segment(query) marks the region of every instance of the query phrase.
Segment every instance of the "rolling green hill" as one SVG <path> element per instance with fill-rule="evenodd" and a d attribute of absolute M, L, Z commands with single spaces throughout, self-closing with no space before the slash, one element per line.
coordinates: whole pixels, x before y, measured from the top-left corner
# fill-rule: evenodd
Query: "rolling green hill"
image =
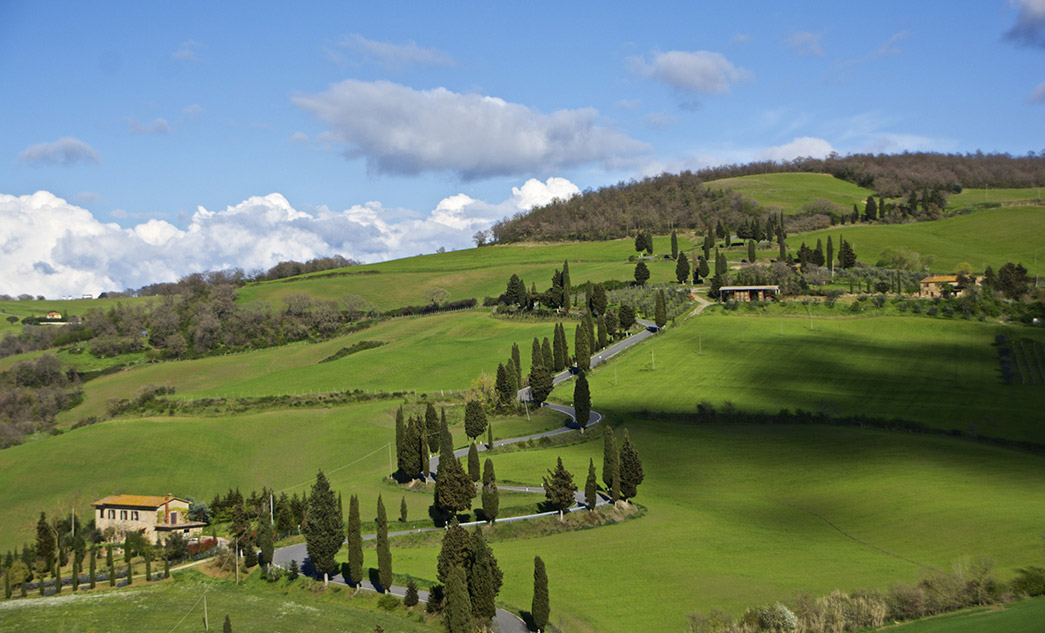
<path fill-rule="evenodd" d="M 948 209 L 976 208 L 993 204 L 1032 204 L 1041 205 L 1045 198 L 1042 197 L 1042 188 L 992 189 L 984 189 L 966 188 L 959 194 L 953 194 L 948 197 Z"/>
<path fill-rule="evenodd" d="M 853 204 L 857 203 L 862 211 L 867 196 L 872 195 L 871 191 L 827 174 L 813 173 L 774 173 L 764 175 L 744 176 L 711 181 L 706 183 L 708 187 L 735 190 L 755 200 L 764 207 L 777 207 L 786 214 L 795 213 L 805 204 L 818 199 L 826 199 L 839 205 L 845 210 L 851 210 Z"/>
<path fill-rule="evenodd" d="M 996 270 L 1006 262 L 1022 263 L 1031 274 L 1045 274 L 1045 251 L 1038 254 L 1038 268 L 1034 267 L 1034 250 L 1044 243 L 1032 236 L 1045 236 L 1045 207 L 1039 206 L 997 208 L 931 222 L 891 225 L 857 225 L 838 227 L 808 233 L 789 236 L 786 242 L 794 250 L 804 241 L 812 248 L 818 239 L 825 241 L 830 234 L 837 248 L 840 235 L 853 244 L 858 260 L 874 264 L 885 249 L 904 247 L 919 253 L 922 257 L 931 256 L 936 258 L 931 270 L 952 273 L 960 262 L 968 262 L 975 272 L 982 273 L 988 265 Z"/>

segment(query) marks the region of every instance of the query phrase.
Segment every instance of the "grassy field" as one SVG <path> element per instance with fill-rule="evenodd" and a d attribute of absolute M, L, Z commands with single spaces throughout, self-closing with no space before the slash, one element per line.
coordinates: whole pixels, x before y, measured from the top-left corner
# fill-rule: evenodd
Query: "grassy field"
<path fill-rule="evenodd" d="M 603 242 L 499 245 L 402 259 L 341 270 L 344 275 L 331 275 L 329 271 L 285 280 L 248 285 L 239 291 L 239 302 L 263 301 L 278 307 L 283 297 L 302 292 L 319 298 L 339 300 L 348 295 L 358 295 L 386 310 L 407 305 L 425 304 L 425 291 L 438 287 L 449 291 L 451 300 L 500 296 L 504 291 L 511 274 L 518 274 L 528 285 L 535 283 L 539 292 L 550 287 L 552 274 L 568 259 L 573 287 L 578 288 L 587 280 L 598 282 L 614 279 L 633 280 L 635 262 L 628 262 L 628 256 L 635 255 L 633 239 Z M 648 263 L 652 283 L 674 281 L 674 262 L 661 259 Z M 667 236 L 656 236 L 655 255 L 670 253 L 670 242 Z M 690 238 L 679 235 L 679 246 L 683 251 L 692 247 Z"/>
<path fill-rule="evenodd" d="M 526 608 L 532 592 L 532 557 L 539 554 L 547 564 L 552 600 L 552 620 L 572 631 L 684 630 L 687 614 L 716 607 L 738 614 L 746 607 L 787 598 L 797 589 L 826 594 L 834 589 L 885 588 L 897 581 L 914 582 L 932 567 L 947 570 L 958 556 L 991 556 L 1005 576 L 1040 555 L 1040 518 L 1045 511 L 1044 463 L 1040 457 L 948 438 L 826 427 L 700 426 L 623 417 L 643 460 L 645 478 L 636 500 L 649 510 L 641 519 L 597 529 L 493 544 L 504 574 L 503 601 Z M 583 444 L 494 456 L 498 477 L 536 483 L 558 456 L 581 482 L 591 457 L 601 473 L 602 441 L 595 432 L 592 440 Z M 395 571 L 432 579 L 436 547 L 394 548 Z"/>
<path fill-rule="evenodd" d="M 143 584 L 114 591 L 96 591 L 72 596 L 67 588 L 65 596 L 0 603 L 0 631 L 83 633 L 102 631 L 114 633 L 148 631 L 202 631 L 203 617 L 202 595 L 206 592 L 210 631 L 220 631 L 227 614 L 234 631 L 308 632 L 347 631 L 371 632 L 379 625 L 386 631 L 408 633 L 431 632 L 442 628 L 424 623 L 419 615 L 405 616 L 402 606 L 391 615 L 377 610 L 375 594 L 363 594 L 350 598 L 347 590 L 317 594 L 308 592 L 302 583 L 288 588 L 286 580 L 269 585 L 254 573 L 238 588 L 233 581 L 210 578 L 193 570 L 175 574 L 172 581 L 149 585 Z"/>
<path fill-rule="evenodd" d="M 216 415 L 212 417 L 162 417 L 112 420 L 6 449 L 0 455 L 0 552 L 33 539 L 34 519 L 40 511 L 66 514 L 74 505 L 85 519 L 91 502 L 109 494 L 143 491 L 191 496 L 209 502 L 214 494 L 238 487 L 245 492 L 267 488 L 299 494 L 309 489 L 319 468 L 325 470 L 335 490 L 359 495 L 363 509 L 375 509 L 378 494 L 384 494 L 391 514 L 398 517 L 399 495 L 406 495 L 411 519 L 426 518 L 432 495 L 407 491 L 383 480 L 391 471 L 388 444 L 394 440 L 394 415 L 399 401 L 385 400 L 337 408 L 277 410 L 241 415 Z M 493 419 L 495 438 L 515 437 L 562 426 L 563 416 L 545 411 L 527 418 Z M 457 447 L 466 446 L 461 407 L 447 409 Z M 532 495 L 519 495 L 511 504 L 533 502 Z M 407 406 L 407 414 L 424 412 L 421 404 Z"/>
<path fill-rule="evenodd" d="M 948 211 L 965 208 L 976 208 L 982 205 L 992 204 L 1031 203 L 1040 205 L 1044 201 L 1041 188 L 991 189 L 982 189 L 966 188 L 959 194 L 949 195 L 947 202 Z"/>
<path fill-rule="evenodd" d="M 14 300 L 0 300 L 0 336 L 15 332 L 20 332 L 23 327 L 21 323 L 12 324 L 7 321 L 7 317 L 14 316 L 20 319 L 30 316 L 44 316 L 51 311 L 61 312 L 67 316 L 81 316 L 94 309 L 106 310 L 120 303 L 131 305 L 150 301 L 152 298 L 131 298 L 107 299 L 41 300 L 18 301 Z"/>
<path fill-rule="evenodd" d="M 553 323 L 497 319 L 480 310 L 389 320 L 357 333 L 316 344 L 301 343 L 231 355 L 149 365 L 98 378 L 85 384 L 86 403 L 60 415 L 60 423 L 71 423 L 83 417 L 102 414 L 109 398 L 131 398 L 141 384 L 173 384 L 179 396 L 212 397 L 326 392 L 359 389 L 367 390 L 433 392 L 468 389 L 472 380 L 484 373 L 495 375 L 497 363 L 509 359 L 512 343 L 519 343 L 524 366 L 528 368 L 531 342 L 534 336 L 552 337 Z M 332 362 L 318 362 L 362 339 L 387 342 L 383 346 L 355 353 Z"/>
<path fill-rule="evenodd" d="M 974 431 L 990 436 L 1045 443 L 1045 434 L 1037 420 L 1045 395 L 1042 385 L 1005 385 L 1001 379 L 994 336 L 999 333 L 1045 341 L 1045 333 L 1033 328 L 956 320 L 948 323 L 921 317 L 814 317 L 812 332 L 804 315 L 787 317 L 708 314 L 683 322 L 668 334 L 628 353 L 617 361 L 617 384 L 611 366 L 591 377 L 592 401 L 610 410 L 631 411 L 646 409 L 670 413 L 692 413 L 703 399 L 719 407 L 729 400 L 740 410 L 776 413 L 782 408 L 824 411 L 833 415 L 864 414 L 881 418 L 900 417 L 940 428 Z M 570 390 L 559 390 L 567 398 Z"/>
<path fill-rule="evenodd" d="M 975 608 L 924 619 L 892 628 L 897 633 L 998 633 L 1039 632 L 1045 629 L 1045 598 L 1040 597 L 1034 599 L 1022 600 L 996 608 Z"/>
<path fill-rule="evenodd" d="M 854 203 L 858 203 L 860 210 L 871 191 L 827 174 L 807 173 L 775 173 L 723 179 L 705 183 L 710 187 L 735 190 L 755 200 L 764 207 L 777 207 L 787 214 L 796 212 L 805 204 L 818 199 L 826 199 L 839 205 L 846 210 L 851 210 Z"/>
<path fill-rule="evenodd" d="M 988 265 L 996 270 L 1007 261 L 1020 262 L 1032 273 L 1045 274 L 1045 253 L 1039 253 L 1038 268 L 1034 268 L 1034 251 L 1042 242 L 1029 237 L 1045 235 L 1045 206 L 997 208 L 931 222 L 897 225 L 861 225 L 832 228 L 788 237 L 787 242 L 792 249 L 797 249 L 803 241 L 812 248 L 819 237 L 826 244 L 827 236 L 832 236 L 836 249 L 840 235 L 853 244 L 858 260 L 874 264 L 885 249 L 904 247 L 919 253 L 923 259 L 930 255 L 936 259 L 931 270 L 942 272 L 953 272 L 961 261 L 969 263 L 975 272 L 983 272 Z"/>

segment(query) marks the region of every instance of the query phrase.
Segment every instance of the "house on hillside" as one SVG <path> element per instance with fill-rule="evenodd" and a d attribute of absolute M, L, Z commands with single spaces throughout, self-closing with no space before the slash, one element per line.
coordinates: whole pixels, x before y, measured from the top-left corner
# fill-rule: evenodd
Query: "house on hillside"
<path fill-rule="evenodd" d="M 128 532 L 142 532 L 151 543 L 163 544 L 170 534 L 177 532 L 185 538 L 200 536 L 205 523 L 189 520 L 189 501 L 169 495 L 156 496 L 118 494 L 108 496 L 92 504 L 95 508 L 95 526 L 110 540 L 122 540 Z"/>
<path fill-rule="evenodd" d="M 935 276 L 927 276 L 920 281 L 920 288 L 917 296 L 930 298 L 943 296 L 945 291 L 952 293 L 956 297 L 962 296 L 964 289 L 960 284 L 960 275 L 939 275 Z M 971 281 L 977 285 L 982 282 L 974 277 L 969 276 L 962 280 L 968 283 Z"/>
<path fill-rule="evenodd" d="M 51 311 L 47 313 L 45 318 L 48 320 L 60 320 L 63 318 L 61 313 L 56 311 Z"/>

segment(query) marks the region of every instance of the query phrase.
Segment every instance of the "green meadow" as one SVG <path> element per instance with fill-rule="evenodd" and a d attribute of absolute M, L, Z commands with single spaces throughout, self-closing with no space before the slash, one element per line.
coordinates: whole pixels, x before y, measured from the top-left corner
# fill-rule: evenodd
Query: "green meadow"
<path fill-rule="evenodd" d="M 645 478 L 636 501 L 647 507 L 645 516 L 613 526 L 493 544 L 504 574 L 503 602 L 527 609 L 532 590 L 532 556 L 539 555 L 546 561 L 552 598 L 552 619 L 575 631 L 684 630 L 687 614 L 716 607 L 738 614 L 747 607 L 788 598 L 796 590 L 825 594 L 835 589 L 884 588 L 897 581 L 914 582 L 933 568 L 949 571 L 958 556 L 993 557 L 1005 579 L 1016 568 L 1040 555 L 1040 518 L 1045 511 L 1045 465 L 1039 456 L 948 438 L 849 428 L 788 426 L 710 426 L 654 421 L 623 414 L 614 416 L 628 430 L 643 459 Z M 493 456 L 498 477 L 536 484 L 558 456 L 581 483 L 591 457 L 601 476 L 602 440 L 594 429 L 591 441 L 571 446 Z M 393 548 L 395 572 L 433 579 L 437 547 Z"/>
<path fill-rule="evenodd" d="M 897 633 L 1004 633 L 1040 631 L 1045 620 L 1045 597 L 1022 600 L 996 607 L 969 609 L 950 614 L 944 614 L 893 627 L 891 630 Z"/>
<path fill-rule="evenodd" d="M 966 188 L 959 194 L 953 194 L 948 197 L 947 204 L 948 210 L 967 208 L 975 208 L 992 204 L 1032 204 L 1041 205 L 1044 200 L 1041 188 L 989 189 Z"/>
<path fill-rule="evenodd" d="M 242 302 L 262 301 L 278 307 L 285 296 L 304 293 L 317 298 L 339 300 L 348 295 L 360 296 L 384 310 L 427 303 L 425 293 L 433 287 L 449 291 L 451 300 L 474 298 L 480 301 L 487 296 L 496 297 L 503 293 L 511 274 L 518 274 L 529 286 L 532 282 L 540 292 L 550 287 L 552 274 L 568 259 L 574 288 L 586 281 L 633 280 L 635 262 L 628 262 L 629 256 L 635 255 L 633 240 L 623 239 L 604 242 L 494 245 L 480 248 L 426 255 L 296 277 L 284 280 L 251 284 L 239 290 L 238 300 Z M 675 263 L 661 258 L 648 263 L 653 283 L 674 281 Z M 670 254 L 670 242 L 668 236 L 656 236 L 655 255 Z M 679 235 L 680 250 L 692 248 L 692 239 Z"/>
<path fill-rule="evenodd" d="M 846 210 L 851 210 L 853 204 L 858 203 L 861 211 L 868 195 L 872 195 L 871 191 L 827 174 L 811 173 L 774 173 L 722 179 L 705 183 L 709 187 L 735 190 L 755 200 L 764 207 L 777 207 L 786 214 L 798 212 L 803 205 L 818 199 L 825 199 L 839 205 Z"/>
<path fill-rule="evenodd" d="M 68 588 L 63 596 L 0 603 L 0 631 L 60 631 L 64 633 L 164 631 L 202 631 L 204 610 L 201 598 L 206 592 L 210 631 L 221 631 L 226 614 L 234 631 L 310 632 L 347 631 L 371 632 L 378 626 L 389 632 L 414 633 L 429 632 L 439 629 L 423 622 L 420 616 L 403 617 L 402 606 L 391 614 L 378 611 L 376 594 L 362 594 L 351 598 L 348 590 L 316 595 L 300 586 L 290 588 L 285 580 L 270 585 L 254 573 L 237 587 L 233 581 L 211 578 L 193 570 L 174 574 L 172 581 L 153 584 L 142 583 L 115 591 L 97 591 L 72 595 Z"/>
<path fill-rule="evenodd" d="M 905 248 L 919 253 L 923 260 L 929 255 L 936 259 L 931 269 L 942 273 L 953 272 L 962 261 L 970 264 L 974 272 L 982 273 L 988 265 L 996 270 L 1006 262 L 1022 263 L 1032 275 L 1036 272 L 1045 274 L 1045 253 L 1039 253 L 1038 267 L 1035 268 L 1034 250 L 1042 243 L 1031 236 L 1045 236 L 1045 207 L 1038 206 L 996 208 L 930 222 L 892 225 L 864 225 L 842 226 L 787 237 L 787 242 L 792 249 L 797 249 L 803 241 L 812 248 L 819 238 L 826 244 L 827 237 L 831 236 L 837 249 L 839 237 L 843 237 L 852 244 L 859 260 L 873 265 L 887 248 Z"/>
<path fill-rule="evenodd" d="M 713 312 L 686 320 L 665 335 L 618 357 L 616 385 L 612 364 L 592 376 L 591 385 L 595 405 L 618 411 L 652 410 L 668 414 L 692 414 L 705 399 L 720 409 L 727 400 L 741 411 L 776 413 L 782 409 L 820 411 L 836 416 L 861 414 L 878 418 L 903 418 L 935 427 L 1022 441 L 1045 443 L 1045 433 L 1037 422 L 1045 394 L 1043 384 L 1007 385 L 1002 381 L 994 338 L 997 333 L 1043 341 L 1045 333 L 1035 328 L 958 320 L 944 322 L 922 317 L 822 317 L 822 311 L 811 321 L 803 315 L 773 316 Z M 559 397 L 569 399 L 569 390 L 558 390 Z"/>

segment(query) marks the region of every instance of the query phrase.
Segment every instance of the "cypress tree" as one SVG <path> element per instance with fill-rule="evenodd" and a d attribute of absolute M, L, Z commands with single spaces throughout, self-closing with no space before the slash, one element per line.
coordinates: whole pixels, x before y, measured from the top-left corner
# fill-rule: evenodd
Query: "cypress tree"
<path fill-rule="evenodd" d="M 445 513 L 455 513 L 469 508 L 476 493 L 475 487 L 467 472 L 462 467 L 458 459 L 453 456 L 452 450 L 448 453 L 443 453 L 440 457 L 436 482 L 435 497 L 435 505 Z"/>
<path fill-rule="evenodd" d="M 672 258 L 675 259 L 679 256 L 678 243 L 677 232 L 674 230 L 672 230 L 670 238 L 671 250 Z M 688 278 L 688 269 L 686 275 Z"/>
<path fill-rule="evenodd" d="M 48 523 L 44 512 L 41 512 L 36 528 L 36 554 L 37 558 L 42 559 L 49 564 L 56 557 L 57 553 L 55 547 L 55 538 Z"/>
<path fill-rule="evenodd" d="M 518 392 L 521 387 L 521 378 L 516 369 L 514 363 L 510 359 L 506 366 L 506 375 L 508 378 L 512 395 L 512 402 L 516 401 Z"/>
<path fill-rule="evenodd" d="M 491 450 L 494 446 L 494 434 L 492 428 L 492 423 L 488 423 L 487 428 L 487 448 Z"/>
<path fill-rule="evenodd" d="M 785 237 L 782 225 L 778 225 L 777 239 L 779 247 L 779 261 L 787 261 L 787 251 Z"/>
<path fill-rule="evenodd" d="M 608 305 L 608 299 L 605 288 L 601 283 L 599 284 L 595 284 L 593 288 L 592 304 L 591 306 L 592 310 L 595 315 L 601 315 L 605 313 Z"/>
<path fill-rule="evenodd" d="M 532 400 L 538 403 L 543 403 L 552 390 L 553 386 L 553 380 L 550 369 L 545 366 L 543 360 L 543 353 L 535 337 L 531 358 L 531 366 L 529 378 L 530 394 Z"/>
<path fill-rule="evenodd" d="M 625 429 L 620 451 L 620 492 L 623 497 L 630 500 L 637 495 L 637 487 L 643 481 L 644 475 L 640 458 L 637 451 L 632 445 L 628 431 Z"/>
<path fill-rule="evenodd" d="M 665 296 L 663 290 L 661 290 L 656 294 L 655 311 L 655 323 L 659 329 L 666 324 L 667 320 Z"/>
<path fill-rule="evenodd" d="M 487 422 L 486 414 L 481 403 L 477 400 L 471 400 L 466 403 L 465 418 L 465 427 L 466 435 L 473 440 L 483 433 L 485 430 Z"/>
<path fill-rule="evenodd" d="M 223 633 L 232 633 L 232 627 L 229 615 L 227 613 L 224 620 L 223 629 Z"/>
<path fill-rule="evenodd" d="M 495 600 L 501 584 L 501 573 L 491 550 L 484 539 L 481 527 L 477 525 L 473 531 L 471 549 L 472 555 L 469 573 L 469 591 L 473 617 L 481 621 L 490 621 L 496 614 Z"/>
<path fill-rule="evenodd" d="M 405 473 L 408 479 L 415 479 L 422 471 L 423 435 L 424 421 L 418 417 L 411 417 L 407 426 L 406 439 L 406 449 L 405 454 L 407 459 L 406 463 L 407 469 Z"/>
<path fill-rule="evenodd" d="M 397 473 L 401 476 L 405 476 L 407 472 L 407 463 L 408 459 L 407 454 L 409 451 L 406 441 L 406 426 L 401 405 L 397 411 L 395 425 L 395 442 L 397 461 Z"/>
<path fill-rule="evenodd" d="M 106 561 L 108 569 L 109 583 L 111 587 L 115 586 L 115 565 L 113 557 L 112 546 L 108 544 L 107 548 Z"/>
<path fill-rule="evenodd" d="M 612 429 L 607 425 L 603 429 L 604 443 L 603 470 L 602 478 L 606 489 L 608 489 L 612 486 L 613 478 L 613 472 L 618 463 L 618 451 L 614 433 Z"/>
<path fill-rule="evenodd" d="M 343 518 L 337 511 L 335 498 L 326 477 L 320 469 L 317 475 L 308 506 L 304 531 L 308 554 L 317 572 L 323 574 L 325 585 L 329 579 L 329 575 L 335 572 L 337 567 L 334 559 L 342 544 L 344 531 Z"/>
<path fill-rule="evenodd" d="M 594 324 L 590 314 L 586 314 L 582 317 L 581 324 L 585 327 L 586 338 L 588 345 L 589 357 L 596 349 L 595 344 L 596 340 Z"/>
<path fill-rule="evenodd" d="M 710 272 L 710 268 L 708 264 L 707 258 L 701 257 L 699 263 L 699 273 L 701 278 L 707 278 Z"/>
<path fill-rule="evenodd" d="M 489 523 L 494 523 L 498 514 L 499 508 L 499 494 L 496 485 L 496 481 L 493 463 L 491 459 L 487 458 L 484 463 L 483 484 L 481 499 L 484 516 Z"/>
<path fill-rule="evenodd" d="M 644 285 L 650 279 L 650 271 L 644 262 L 640 261 L 636 265 L 634 272 L 634 279 L 638 285 Z"/>
<path fill-rule="evenodd" d="M 865 216 L 868 221 L 874 221 L 878 216 L 878 210 L 876 202 L 873 196 L 868 195 L 865 206 Z"/>
<path fill-rule="evenodd" d="M 399 521 L 405 524 L 408 520 L 408 508 L 407 503 L 405 499 L 405 494 L 401 498 L 400 510 Z"/>
<path fill-rule="evenodd" d="M 575 382 L 574 393 L 574 399 L 575 419 L 582 433 L 588 424 L 591 413 L 591 400 L 589 386 L 585 373 L 581 372 L 578 376 Z"/>
<path fill-rule="evenodd" d="M 473 440 L 469 447 L 467 463 L 468 463 L 468 472 L 470 479 L 474 482 L 478 482 L 480 478 L 480 465 L 477 447 Z"/>
<path fill-rule="evenodd" d="M 756 248 L 756 242 L 753 240 L 749 240 L 747 245 L 748 259 L 749 263 L 755 263 L 757 255 Z"/>
<path fill-rule="evenodd" d="M 589 469 L 585 487 L 585 501 L 591 511 L 595 509 L 597 502 L 597 479 L 593 459 L 590 458 L 589 463 Z"/>
<path fill-rule="evenodd" d="M 261 552 L 262 566 L 266 576 L 273 559 L 275 546 L 274 543 L 274 529 L 271 520 L 271 515 L 269 511 L 268 504 L 263 504 L 259 517 L 257 535 L 257 544 Z M 340 493 L 339 496 L 339 516 L 341 515 L 340 500 Z"/>
<path fill-rule="evenodd" d="M 621 304 L 619 314 L 619 323 L 621 330 L 627 332 L 635 322 L 636 318 L 634 307 L 628 304 Z"/>
<path fill-rule="evenodd" d="M 92 544 L 90 552 L 89 565 L 89 588 L 93 590 L 96 586 L 96 547 Z"/>
<path fill-rule="evenodd" d="M 684 284 L 690 276 L 690 267 L 688 258 L 685 253 L 679 253 L 677 257 L 676 272 L 676 277 L 679 284 Z"/>
<path fill-rule="evenodd" d="M 599 349 L 604 349 L 608 344 L 608 329 L 605 315 L 600 315 L 598 318 L 596 323 L 597 327 L 597 344 Z"/>
<path fill-rule="evenodd" d="M 456 567 L 449 573 L 446 585 L 446 605 L 444 617 L 445 626 L 447 633 L 473 633 L 474 627 L 472 616 L 472 608 L 467 587 L 466 571 L 461 567 Z"/>
<path fill-rule="evenodd" d="M 428 402 L 426 407 L 425 416 L 426 441 L 429 454 L 437 453 L 439 449 L 439 419 L 434 406 L 431 402 Z"/>
<path fill-rule="evenodd" d="M 825 262 L 829 270 L 833 272 L 834 268 L 834 247 L 832 238 L 829 234 L 827 240 Z"/>
<path fill-rule="evenodd" d="M 350 498 L 350 503 L 347 536 L 348 548 L 348 580 L 353 586 L 357 586 L 363 580 L 363 556 L 362 545 L 361 522 L 358 497 L 353 494 Z"/>
<path fill-rule="evenodd" d="M 583 323 L 577 325 L 575 329 L 575 351 L 577 363 L 577 368 L 582 372 L 590 371 L 591 351 L 590 341 L 588 340 L 587 331 Z"/>
<path fill-rule="evenodd" d="M 634 244 L 634 248 L 636 252 L 641 253 L 646 250 L 646 246 L 645 235 L 642 231 L 638 231 L 635 237 Z"/>
<path fill-rule="evenodd" d="M 563 345 L 565 336 L 561 332 L 560 328 L 561 324 L 557 323 L 554 327 L 553 338 L 553 362 L 552 367 L 553 371 L 557 373 L 563 371 L 566 366 L 566 359 Z"/>
<path fill-rule="evenodd" d="M 728 263 L 724 254 L 720 252 L 718 248 L 716 248 L 716 253 L 715 274 L 721 276 L 725 275 L 728 271 Z"/>
<path fill-rule="evenodd" d="M 546 497 L 550 503 L 560 514 L 560 521 L 564 520 L 564 513 L 575 501 L 576 486 L 573 481 L 572 474 L 564 468 L 560 457 L 554 470 L 549 470 L 548 475 L 543 478 L 543 485 Z"/>
<path fill-rule="evenodd" d="M 531 614 L 534 626 L 538 633 L 545 630 L 548 620 L 550 608 L 549 599 L 548 580 L 545 565 L 543 561 L 539 556 L 535 556 L 534 563 L 534 587 Z"/>
<path fill-rule="evenodd" d="M 505 406 L 509 405 L 514 397 L 512 390 L 512 385 L 506 368 L 503 363 L 499 363 L 496 374 L 495 385 L 495 389 L 497 396 L 499 406 Z"/>
<path fill-rule="evenodd" d="M 451 454 L 453 453 L 452 443 L 453 445 L 452 436 L 448 429 L 448 425 L 445 412 L 445 407 L 441 407 L 440 414 L 440 421 L 439 444 L 438 444 L 440 455 L 444 450 L 445 446 L 449 445 Z"/>
<path fill-rule="evenodd" d="M 550 340 L 544 336 L 542 344 L 542 357 L 545 367 L 549 369 L 549 370 L 554 367 L 554 358 Z"/>
<path fill-rule="evenodd" d="M 424 437 L 418 437 L 418 454 L 420 455 L 421 463 L 421 471 L 420 471 L 422 480 L 427 481 L 431 471 L 430 464 L 430 460 L 427 443 Z M 425 428 L 424 424 L 419 418 L 418 423 L 418 430 L 424 430 Z"/>
<path fill-rule="evenodd" d="M 377 539 L 378 579 L 383 591 L 387 592 L 392 583 L 393 578 L 392 567 L 392 560 L 388 538 L 388 530 L 386 513 L 381 494 L 379 496 L 377 506 Z"/>
<path fill-rule="evenodd" d="M 562 275 L 563 299 L 563 304 L 564 312 L 568 313 L 570 309 L 572 301 L 572 292 L 570 275 L 569 271 L 568 260 L 564 260 Z"/>
<path fill-rule="evenodd" d="M 710 228 L 706 231 L 702 245 L 703 255 L 704 260 L 707 261 L 710 257 L 710 251 L 714 243 L 714 239 L 711 232 Z M 705 277 L 708 275 L 701 275 Z"/>
<path fill-rule="evenodd" d="M 646 247 L 646 251 L 648 255 L 652 255 L 654 248 L 654 241 L 652 233 L 650 230 L 647 230 L 645 236 Z"/>
<path fill-rule="evenodd" d="M 466 530 L 459 525 L 455 517 L 451 522 L 443 537 L 439 554 L 437 560 L 437 579 L 444 584 L 448 584 L 451 571 L 456 568 L 466 568 L 471 555 L 471 540 Z"/>
<path fill-rule="evenodd" d="M 419 597 L 417 584 L 413 580 L 409 580 L 406 586 L 406 591 L 403 600 L 403 604 L 408 608 L 415 606 L 419 603 Z"/>

